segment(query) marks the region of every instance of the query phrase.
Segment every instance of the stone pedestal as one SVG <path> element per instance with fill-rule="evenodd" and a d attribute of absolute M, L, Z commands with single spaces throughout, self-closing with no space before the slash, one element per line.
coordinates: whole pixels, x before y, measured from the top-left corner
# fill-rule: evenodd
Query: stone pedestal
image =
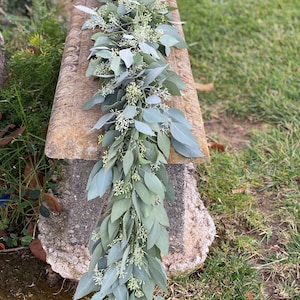
<path fill-rule="evenodd" d="M 91 78 L 86 78 L 85 73 L 88 63 L 87 59 L 92 43 L 90 39 L 92 32 L 80 30 L 82 25 L 88 16 L 75 8 L 72 14 L 55 97 L 46 142 L 46 155 L 52 158 L 65 159 L 67 163 L 63 170 L 63 179 L 58 185 L 58 196 L 63 208 L 62 212 L 58 214 L 53 214 L 47 219 L 41 217 L 39 225 L 40 233 L 39 237 L 47 254 L 47 261 L 54 270 L 66 278 L 79 279 L 83 273 L 87 270 L 89 262 L 89 255 L 87 247 L 90 233 L 97 223 L 106 202 L 106 197 L 87 202 L 85 188 L 92 165 L 101 157 L 102 150 L 97 143 L 98 132 L 90 130 L 102 114 L 97 106 L 90 111 L 82 111 L 82 106 L 98 89 L 98 83 Z M 173 151 L 169 162 L 168 173 L 175 187 L 176 199 L 174 203 L 165 203 L 170 220 L 170 247 L 169 256 L 162 258 L 169 274 L 175 274 L 193 269 L 198 266 L 205 260 L 208 250 L 215 236 L 215 229 L 214 224 L 200 198 L 194 176 L 195 171 L 190 159 L 184 158 Z M 183 78 L 187 87 L 182 97 L 173 97 L 171 102 L 184 113 L 193 126 L 193 131 L 205 156 L 194 161 L 194 163 L 206 161 L 209 157 L 201 113 L 192 74 L 187 49 L 174 49 L 168 60 L 172 69 Z M 84 5 L 90 7 L 97 7 L 100 3 L 95 0 L 74 0 L 73 5 Z M 178 12 L 174 11 L 174 20 L 179 21 Z M 176 1 L 170 0 L 169 4 L 176 7 Z"/>

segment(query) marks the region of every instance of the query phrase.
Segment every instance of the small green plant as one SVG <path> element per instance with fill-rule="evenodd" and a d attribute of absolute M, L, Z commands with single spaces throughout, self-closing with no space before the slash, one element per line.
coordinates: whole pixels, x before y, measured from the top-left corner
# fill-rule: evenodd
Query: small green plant
<path fill-rule="evenodd" d="M 191 133 L 191 126 L 180 110 L 168 106 L 172 95 L 181 95 L 180 90 L 186 87 L 178 75 L 169 68 L 164 56 L 169 55 L 172 47 L 185 48 L 185 44 L 177 29 L 170 24 L 171 20 L 170 9 L 165 2 L 153 0 L 121 1 L 103 1 L 107 3 L 96 10 L 83 6 L 76 6 L 91 16 L 82 29 L 94 29 L 98 26 L 102 31 L 94 34 L 92 38 L 95 42 L 89 57 L 90 63 L 85 75 L 98 77 L 102 88 L 84 105 L 84 109 L 89 109 L 98 103 L 105 114 L 100 118 L 93 128 L 97 130 L 104 129 L 104 135 L 99 135 L 99 142 L 107 149 L 102 158 L 94 167 L 90 175 L 87 188 L 89 200 L 103 195 L 109 190 L 108 202 L 106 210 L 99 223 L 92 233 L 90 243 L 91 260 L 89 270 L 81 279 L 73 299 L 79 299 L 91 292 L 96 292 L 92 299 L 153 299 L 155 285 L 166 291 L 166 275 L 161 260 L 161 253 L 167 256 L 169 240 L 167 229 L 169 222 L 163 203 L 165 198 L 173 201 L 174 195 L 173 187 L 168 178 L 165 166 L 170 153 L 170 145 L 183 156 L 190 157 L 202 156 L 198 143 Z"/>

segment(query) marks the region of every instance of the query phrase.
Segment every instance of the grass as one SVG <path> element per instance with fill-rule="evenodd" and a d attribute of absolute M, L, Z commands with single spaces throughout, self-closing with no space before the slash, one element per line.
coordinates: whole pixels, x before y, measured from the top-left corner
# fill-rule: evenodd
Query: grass
<path fill-rule="evenodd" d="M 253 130 L 247 146 L 222 152 L 211 151 L 211 162 L 198 166 L 200 194 L 217 226 L 217 236 L 206 261 L 197 271 L 179 278 L 170 278 L 167 299 L 266 300 L 287 299 L 300 299 L 300 189 L 300 103 L 299 94 L 300 78 L 299 74 L 300 48 L 300 2 L 292 0 L 188 0 L 178 0 L 181 17 L 188 23 L 184 25 L 185 36 L 188 43 L 195 81 L 203 83 L 214 82 L 215 90 L 199 94 L 201 106 L 205 121 L 226 116 L 242 120 L 264 124 L 261 128 Z M 37 22 L 42 22 L 34 32 L 26 29 L 25 50 L 14 52 L 11 63 L 16 76 L 0 95 L 2 118 L 1 127 L 10 123 L 26 127 L 25 135 L 15 139 L 8 149 L 0 146 L 1 164 L 1 189 L 17 186 L 14 206 L 0 207 L 2 226 L 13 234 L 15 228 L 8 229 L 25 215 L 20 230 L 22 239 L 12 236 L 10 242 L 26 242 L 26 225 L 30 220 L 31 203 L 23 199 L 24 170 L 27 163 L 24 157 L 35 153 L 35 168 L 29 176 L 48 172 L 47 163 L 42 153 L 45 128 L 39 124 L 46 124 L 50 111 L 61 52 L 61 42 L 64 32 L 63 27 L 58 28 L 46 18 L 36 18 Z M 11 48 L 16 47 L 27 25 L 15 25 L 18 42 L 12 39 Z M 25 68 L 31 71 L 22 72 Z"/>
<path fill-rule="evenodd" d="M 178 0 L 181 18 L 187 22 L 184 26 L 185 36 L 188 44 L 195 81 L 203 83 L 214 82 L 215 89 L 208 93 L 199 93 L 200 102 L 205 122 L 217 117 L 221 120 L 224 115 L 247 122 L 258 122 L 265 125 L 258 129 L 252 130 L 248 145 L 239 149 L 230 148 L 225 152 L 217 152 L 211 150 L 211 163 L 198 166 L 198 171 L 200 175 L 199 190 L 206 205 L 215 222 L 217 229 L 217 237 L 203 266 L 199 271 L 184 278 L 173 279 L 170 283 L 170 293 L 166 295 L 166 299 L 300 299 L 299 267 L 300 263 L 300 186 L 299 182 L 300 152 L 300 106 L 299 91 L 300 81 L 298 64 L 300 53 L 299 49 L 300 41 L 300 2 L 274 0 L 268 1 L 216 0 L 188 1 Z"/>
<path fill-rule="evenodd" d="M 3 35 L 6 42 L 5 47 L 8 60 L 9 79 L 1 89 L 0 100 L 0 111 L 1 115 L 0 126 L 1 130 L 9 126 L 8 132 L 4 134 L 4 138 L 11 134 L 18 128 L 24 129 L 21 135 L 16 135 L 10 143 L 5 144 L 0 147 L 1 162 L 0 167 L 0 205 L 0 241 L 6 248 L 21 245 L 27 245 L 35 235 L 39 209 L 41 205 L 43 193 L 48 189 L 54 187 L 50 180 L 51 172 L 49 161 L 44 154 L 45 137 L 61 60 L 65 35 L 65 25 L 57 22 L 54 10 L 48 8 L 45 1 L 36 0 L 25 3 L 20 1 L 10 2 L 7 8 L 7 15 L 3 17 L 9 20 L 8 25 L 3 26 Z M 7 202 L 3 201 L 3 197 L 10 196 Z M 19 15 L 11 15 L 12 11 L 21 13 Z M 22 9 L 26 10 L 26 15 L 22 14 Z M 16 4 L 15 11 L 10 7 Z"/>

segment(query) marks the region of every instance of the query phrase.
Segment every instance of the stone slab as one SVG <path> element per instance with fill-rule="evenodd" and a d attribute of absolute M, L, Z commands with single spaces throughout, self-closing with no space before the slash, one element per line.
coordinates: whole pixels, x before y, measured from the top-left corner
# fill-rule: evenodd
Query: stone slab
<path fill-rule="evenodd" d="M 91 129 L 102 114 L 99 107 L 95 107 L 88 111 L 82 111 L 83 104 L 91 98 L 99 88 L 99 83 L 92 78 L 86 78 L 85 74 L 88 64 L 87 58 L 90 52 L 89 50 L 93 44 L 91 40 L 92 30 L 81 30 L 84 21 L 88 19 L 88 15 L 78 9 L 74 8 L 72 12 L 69 28 L 70 28 L 66 41 L 52 112 L 47 135 L 45 152 L 48 157 L 60 159 L 76 159 L 97 160 L 101 156 L 102 150 L 98 143 L 97 137 L 99 132 Z M 193 132 L 197 139 L 204 154 L 203 158 L 192 159 L 195 162 L 201 162 L 209 159 L 209 155 L 201 112 L 192 74 L 188 53 L 186 49 L 173 49 L 168 59 L 171 69 L 181 76 L 188 88 L 183 91 L 184 95 L 179 97 L 173 97 L 170 104 L 183 111 L 187 118 L 193 124 Z M 185 158 L 172 151 L 170 158 L 169 163 L 186 163 L 191 161 L 191 159 Z M 95 0 L 74 0 L 73 5 L 84 5 L 90 7 L 97 7 L 101 4 Z M 174 20 L 180 21 L 179 12 L 174 10 Z M 170 5 L 176 7 L 176 1 L 169 0 Z M 181 24 L 177 26 L 183 36 Z"/>
<path fill-rule="evenodd" d="M 47 262 L 51 265 L 53 270 L 65 278 L 78 279 L 87 271 L 90 259 L 88 248 L 89 237 L 99 218 L 106 202 L 106 197 L 88 202 L 84 191 L 88 179 L 88 175 L 93 165 L 94 161 L 76 160 L 70 160 L 64 170 L 64 179 L 58 184 L 59 200 L 64 208 L 61 213 L 52 213 L 49 219 L 40 217 L 39 228 L 40 232 L 39 237 L 47 254 Z M 215 235 L 215 227 L 212 219 L 204 206 L 197 188 L 194 164 L 174 164 L 168 166 L 168 174 L 174 185 L 175 193 L 175 203 L 164 202 L 170 221 L 169 233 L 170 237 L 170 247 L 168 256 L 162 258 L 168 274 L 173 275 L 192 270 L 200 266 L 204 261 Z"/>

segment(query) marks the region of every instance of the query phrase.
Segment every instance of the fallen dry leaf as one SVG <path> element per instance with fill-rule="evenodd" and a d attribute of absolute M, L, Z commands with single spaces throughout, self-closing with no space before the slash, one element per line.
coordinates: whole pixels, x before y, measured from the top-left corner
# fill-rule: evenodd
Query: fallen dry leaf
<path fill-rule="evenodd" d="M 6 248 L 4 244 L 2 243 L 0 243 L 0 249 L 4 250 Z"/>
<path fill-rule="evenodd" d="M 10 134 L 7 136 L 3 138 L 0 138 L 0 146 L 3 146 L 9 144 L 13 139 L 15 137 L 18 135 L 20 135 L 24 132 L 25 128 L 26 127 L 21 127 L 14 131 Z"/>
<path fill-rule="evenodd" d="M 245 295 L 246 299 L 249 300 L 253 300 L 254 298 L 252 293 L 250 292 L 246 292 Z"/>
<path fill-rule="evenodd" d="M 244 193 L 246 189 L 246 187 L 240 187 L 242 188 L 234 189 L 230 192 L 232 192 L 232 194 L 237 194 Z"/>
<path fill-rule="evenodd" d="M 0 138 L 4 138 L 3 137 L 8 131 L 8 130 L 13 128 L 16 126 L 14 124 L 11 124 L 7 125 L 4 129 L 0 131 Z"/>
<path fill-rule="evenodd" d="M 195 83 L 195 88 L 199 91 L 203 92 L 207 92 L 213 90 L 214 88 L 214 83 L 205 84 Z"/>
<path fill-rule="evenodd" d="M 225 146 L 222 144 L 221 144 L 214 142 L 208 142 L 208 147 L 212 149 L 214 149 L 220 152 L 224 152 L 225 150 Z"/>
<path fill-rule="evenodd" d="M 43 196 L 43 198 L 46 202 L 49 208 L 53 211 L 59 212 L 63 209 L 62 208 L 58 200 L 54 195 L 47 193 L 46 192 Z"/>
<path fill-rule="evenodd" d="M 39 239 L 34 239 L 29 245 L 29 247 L 33 255 L 37 258 L 42 261 L 46 261 L 46 253 L 42 246 L 42 245 Z"/>

